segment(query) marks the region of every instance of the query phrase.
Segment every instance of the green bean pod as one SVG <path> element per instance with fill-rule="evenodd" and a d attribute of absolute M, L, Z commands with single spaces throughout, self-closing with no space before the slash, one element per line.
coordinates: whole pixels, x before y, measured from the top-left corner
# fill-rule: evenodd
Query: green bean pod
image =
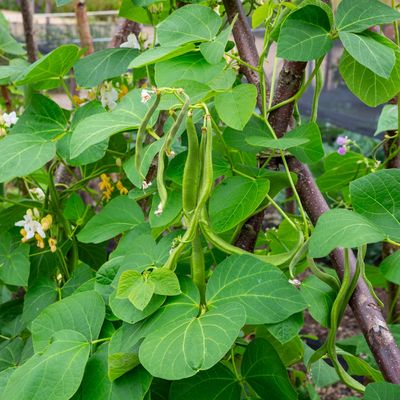
<path fill-rule="evenodd" d="M 204 155 L 203 160 L 202 171 L 201 184 L 198 199 L 198 204 L 197 206 L 201 213 L 201 211 L 210 196 L 213 186 L 214 182 L 213 177 L 213 173 L 212 152 L 213 142 L 211 120 L 211 116 L 207 114 L 205 117 L 205 129 L 203 128 L 202 132 L 203 136 L 205 130 L 205 137 L 203 137 L 204 147 Z"/>
<path fill-rule="evenodd" d="M 156 99 L 153 104 L 146 113 L 137 133 L 135 149 L 135 167 L 137 171 L 141 176 L 142 179 L 145 180 L 145 177 L 141 173 L 142 154 L 144 137 L 146 132 L 147 126 L 152 116 L 156 110 L 159 104 L 161 97 L 161 93 L 157 91 Z"/>
<path fill-rule="evenodd" d="M 188 153 L 184 168 L 184 171 L 182 185 L 182 202 L 184 214 L 188 219 L 192 214 L 197 204 L 198 187 L 200 179 L 200 154 L 199 143 L 195 127 L 193 121 L 193 117 L 190 111 L 186 123 L 186 127 L 188 142 Z"/>
<path fill-rule="evenodd" d="M 206 287 L 205 278 L 205 269 L 204 254 L 201 242 L 201 237 L 198 231 L 197 231 L 194 238 L 192 242 L 192 250 L 190 262 L 192 279 L 199 291 L 200 295 L 200 304 L 205 304 L 205 291 Z"/>
<path fill-rule="evenodd" d="M 160 200 L 156 214 L 161 215 L 163 211 L 166 204 L 168 198 L 168 194 L 165 185 L 164 178 L 165 162 L 164 155 L 167 154 L 167 155 L 171 153 L 170 147 L 177 132 L 187 112 L 190 103 L 190 99 L 186 95 L 186 101 L 183 106 L 177 118 L 174 122 L 167 134 L 163 145 L 160 151 L 158 156 L 157 177 L 157 188 Z"/>

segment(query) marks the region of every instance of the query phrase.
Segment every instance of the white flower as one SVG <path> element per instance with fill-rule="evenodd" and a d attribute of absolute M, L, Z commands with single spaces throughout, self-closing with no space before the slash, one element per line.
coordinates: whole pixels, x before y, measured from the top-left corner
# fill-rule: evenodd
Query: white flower
<path fill-rule="evenodd" d="M 107 107 L 111 110 L 113 110 L 117 105 L 116 101 L 118 98 L 118 92 L 113 88 L 111 84 L 106 83 L 101 87 L 100 91 L 101 101 L 103 107 L 109 106 Z"/>
<path fill-rule="evenodd" d="M 289 279 L 288 282 L 293 285 L 293 286 L 298 287 L 301 285 L 301 281 L 297 279 Z"/>
<path fill-rule="evenodd" d="M 138 49 L 139 48 L 139 44 L 135 34 L 132 33 L 128 35 L 127 40 L 127 41 L 121 44 L 120 47 L 123 48 L 134 48 Z"/>
<path fill-rule="evenodd" d="M 142 183 L 142 189 L 145 190 L 149 188 L 152 184 L 152 182 L 148 182 L 144 181 Z"/>
<path fill-rule="evenodd" d="M 39 201 L 43 201 L 45 198 L 45 194 L 41 188 L 31 188 L 33 189 L 29 189 L 29 191 L 33 196 L 33 197 Z"/>
<path fill-rule="evenodd" d="M 10 127 L 15 124 L 18 120 L 18 118 L 15 111 L 12 111 L 12 112 L 8 114 L 6 113 L 3 114 L 2 117 L 4 121 L 4 123 L 6 127 Z"/>
<path fill-rule="evenodd" d="M 151 98 L 151 93 L 152 95 L 153 91 L 148 91 L 150 90 L 143 89 L 141 92 L 141 102 L 143 103 L 147 103 Z"/>
<path fill-rule="evenodd" d="M 159 204 L 156 211 L 154 213 L 155 216 L 160 216 L 163 212 L 163 207 L 161 203 L 159 203 Z"/>
<path fill-rule="evenodd" d="M 34 237 L 35 233 L 37 233 L 43 238 L 47 237 L 46 236 L 46 235 L 40 223 L 40 222 L 37 221 L 33 219 L 33 213 L 31 209 L 28 209 L 26 213 L 23 217 L 24 219 L 15 223 L 15 226 L 21 227 L 25 230 L 26 234 L 25 238 L 23 239 L 28 240 Z"/>

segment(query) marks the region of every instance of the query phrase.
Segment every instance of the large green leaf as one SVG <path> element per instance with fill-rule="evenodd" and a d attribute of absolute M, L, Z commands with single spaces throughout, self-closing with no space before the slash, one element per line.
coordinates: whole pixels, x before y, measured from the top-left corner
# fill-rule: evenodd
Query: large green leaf
<path fill-rule="evenodd" d="M 243 359 L 241 367 L 242 375 L 250 385 L 262 399 L 269 400 L 294 400 L 298 398 L 296 393 L 289 379 L 288 374 L 278 354 L 272 345 L 266 340 L 261 338 L 252 341 L 247 347 Z"/>
<path fill-rule="evenodd" d="M 339 37 L 348 53 L 359 63 L 366 67 L 373 72 L 383 78 L 388 79 L 390 76 L 396 61 L 394 50 L 374 39 L 374 34 L 368 31 L 358 34 L 343 31 L 339 33 Z"/>
<path fill-rule="evenodd" d="M 158 25 L 157 30 L 158 40 L 161 46 L 178 46 L 186 43 L 195 42 L 203 42 L 212 40 L 218 32 L 222 21 L 220 17 L 213 10 L 208 7 L 192 4 L 176 9 L 171 15 Z"/>
<path fill-rule="evenodd" d="M 309 139 L 305 138 L 289 137 L 288 139 L 286 136 L 278 139 L 265 137 L 266 136 L 249 136 L 246 140 L 247 143 L 254 146 L 262 148 L 267 148 L 284 150 L 294 148 L 300 146 L 309 142 Z"/>
<path fill-rule="evenodd" d="M 108 371 L 107 373 L 110 380 L 113 381 L 140 364 L 138 355 L 139 349 L 139 343 L 141 324 L 130 325 L 132 324 L 123 323 L 121 327 L 115 332 L 111 338 L 108 350 Z"/>
<path fill-rule="evenodd" d="M 284 138 L 289 139 L 296 138 L 309 140 L 306 143 L 290 148 L 290 152 L 299 160 L 304 163 L 311 164 L 316 162 L 320 160 L 324 155 L 324 149 L 322 143 L 321 134 L 318 125 L 314 122 L 310 122 L 301 125 L 293 130 L 285 134 Z"/>
<path fill-rule="evenodd" d="M 364 400 L 397 400 L 400 396 L 400 385 L 397 385 L 385 382 L 377 382 L 367 385 L 364 397 Z"/>
<path fill-rule="evenodd" d="M 339 31 L 357 32 L 361 32 L 372 26 L 381 24 L 390 23 L 400 18 L 400 14 L 388 6 L 377 0 L 359 0 L 355 1 L 351 0 L 342 0 L 339 5 L 336 14 L 336 26 Z"/>
<path fill-rule="evenodd" d="M 77 45 L 62 45 L 38 60 L 29 66 L 24 75 L 17 83 L 19 85 L 23 85 L 53 80 L 62 79 L 67 74 L 81 54 L 81 51 Z"/>
<path fill-rule="evenodd" d="M 392 254 L 384 259 L 380 265 L 380 269 L 385 278 L 389 281 L 397 284 L 400 285 L 400 267 L 399 269 L 400 261 L 400 251 L 398 250 Z"/>
<path fill-rule="evenodd" d="M 20 43 L 17 42 L 10 34 L 8 30 L 8 29 L 9 28 L 0 22 L 0 50 L 3 52 L 14 55 L 21 56 L 26 54 L 26 52 Z"/>
<path fill-rule="evenodd" d="M 269 187 L 269 181 L 265 179 L 252 180 L 241 176 L 229 177 L 216 187 L 210 199 L 209 206 L 209 211 L 212 228 L 217 232 L 224 232 L 234 227 L 239 223 L 243 221 L 255 211 L 268 193 Z"/>
<path fill-rule="evenodd" d="M 377 75 L 366 67 L 359 63 L 346 51 L 344 51 L 339 66 L 339 70 L 345 82 L 354 95 L 358 97 L 366 104 L 371 107 L 375 107 L 390 100 L 392 98 L 400 91 L 400 52 L 396 51 L 395 54 L 396 60 L 395 65 L 388 79 L 383 78 Z"/>
<path fill-rule="evenodd" d="M 221 363 L 218 363 L 212 368 L 206 371 L 200 371 L 196 376 L 178 381 L 173 382 L 171 386 L 169 398 L 171 400 L 185 400 L 189 398 L 192 400 L 240 400 L 241 396 L 241 387 L 234 374 L 226 366 Z"/>
<path fill-rule="evenodd" d="M 172 46 L 155 47 L 147 50 L 139 55 L 129 64 L 129 68 L 138 68 L 143 67 L 147 65 L 168 60 L 168 59 L 180 56 L 191 51 L 195 49 L 194 43 L 189 43 L 180 47 Z"/>
<path fill-rule="evenodd" d="M 81 400 L 112 400 L 143 399 L 150 386 L 152 378 L 148 372 L 141 367 L 138 367 L 134 370 L 126 374 L 120 378 L 110 382 L 107 376 L 107 354 L 108 344 L 103 344 L 88 361 L 83 379 L 82 386 Z"/>
<path fill-rule="evenodd" d="M 328 155 L 324 160 L 324 168 L 325 172 L 317 178 L 317 183 L 321 191 L 326 192 L 333 191 L 337 191 L 347 187 L 350 182 L 364 175 L 368 171 L 368 167 L 365 162 L 365 158 L 361 153 L 349 152 L 344 155 L 340 155 L 336 152 Z"/>
<path fill-rule="evenodd" d="M 38 278 L 33 284 L 29 286 L 24 298 L 24 303 L 22 319 L 26 323 L 33 321 L 41 312 L 45 308 L 56 301 L 58 295 L 56 282 L 52 279 L 43 276 Z"/>
<path fill-rule="evenodd" d="M 251 324 L 276 323 L 284 320 L 293 314 L 305 309 L 306 305 L 299 291 L 290 284 L 284 275 L 278 268 L 259 260 L 252 256 L 244 255 L 232 255 L 219 264 L 207 284 L 207 304 L 211 306 L 218 306 L 235 302 L 240 302 L 246 310 L 246 323 Z"/>
<path fill-rule="evenodd" d="M 13 367 L 19 365 L 21 358 L 24 346 L 24 341 L 20 338 L 22 337 L 18 337 L 7 341 L 0 342 L 0 372 L 10 367 Z M 0 386 L 1 388 L 1 381 Z"/>
<path fill-rule="evenodd" d="M 28 108 L 25 111 L 19 118 L 17 122 L 11 129 L 11 134 L 31 134 L 48 140 L 52 139 L 65 132 L 68 123 L 65 112 L 59 105 L 47 97 L 39 94 L 33 94 L 31 101 Z"/>
<path fill-rule="evenodd" d="M 96 52 L 78 60 L 74 65 L 75 76 L 78 84 L 83 87 L 92 87 L 97 85 L 107 79 L 113 78 L 126 72 L 130 63 L 139 53 L 138 49 L 124 48 L 111 48 Z"/>
<path fill-rule="evenodd" d="M 224 123 L 233 129 L 242 130 L 248 122 L 254 110 L 257 98 L 257 90 L 255 86 L 250 84 L 241 84 L 229 90 L 219 93 L 215 97 L 215 106 L 219 116 Z"/>
<path fill-rule="evenodd" d="M 100 295 L 94 291 L 85 291 L 85 292 L 74 294 L 56 303 L 52 304 L 43 310 L 39 316 L 33 321 L 31 329 L 34 349 L 37 352 L 43 351 L 49 343 L 55 332 L 65 329 L 72 329 L 84 335 L 88 341 L 94 341 L 98 336 L 104 319 L 105 313 L 104 303 Z"/>
<path fill-rule="evenodd" d="M 146 103 L 142 103 L 139 89 L 135 89 L 127 94 L 119 104 L 112 112 L 95 114 L 84 119 L 77 125 L 72 134 L 70 146 L 70 155 L 73 159 L 78 156 L 85 150 L 117 133 L 138 128 L 143 119 L 145 114 L 155 99 Z M 156 120 L 154 115 L 149 124 L 150 127 Z"/>
<path fill-rule="evenodd" d="M 304 322 L 304 317 L 303 312 L 299 312 L 290 316 L 290 317 L 281 322 L 274 324 L 267 324 L 266 327 L 271 335 L 282 344 L 288 343 L 296 337 L 303 326 Z"/>
<path fill-rule="evenodd" d="M 295 61 L 306 61 L 319 58 L 326 54 L 331 48 L 333 44 L 329 34 L 330 30 L 330 22 L 327 13 L 320 7 L 313 5 L 307 5 L 289 15 L 281 28 L 278 41 L 278 57 Z"/>
<path fill-rule="evenodd" d="M 386 236 L 384 232 L 379 227 L 363 216 L 349 210 L 343 209 L 334 209 L 326 212 L 320 217 L 314 230 L 309 243 L 309 253 L 311 257 L 318 258 L 326 256 L 337 247 L 352 248 L 358 247 L 364 244 L 379 242 L 383 240 Z"/>
<path fill-rule="evenodd" d="M 31 133 L 21 134 L 15 135 L 11 134 L 0 140 L 0 182 L 8 181 L 17 177 L 25 176 L 35 171 L 40 168 L 54 157 L 56 152 L 56 144 Z"/>
<path fill-rule="evenodd" d="M 350 192 L 353 206 L 356 212 L 367 218 L 378 226 L 387 235 L 395 240 L 400 240 L 400 169 L 388 169 L 379 171 L 356 180 L 350 184 Z"/>
<path fill-rule="evenodd" d="M 117 298 L 115 293 L 112 293 L 109 298 L 110 307 L 115 316 L 123 321 L 128 323 L 133 324 L 144 319 L 158 310 L 165 300 L 165 296 L 154 295 L 146 306 L 141 310 L 135 307 L 127 298 L 123 299 Z"/>
<path fill-rule="evenodd" d="M 301 292 L 308 305 L 308 310 L 311 316 L 323 326 L 328 327 L 330 323 L 330 314 L 332 306 L 337 294 L 330 286 L 313 275 L 311 275 L 302 282 L 300 289 Z"/>
<path fill-rule="evenodd" d="M 119 234 L 132 229 L 139 224 L 144 222 L 143 214 L 137 203 L 133 200 L 126 196 L 118 196 L 110 201 L 102 210 L 89 221 L 78 235 L 79 242 L 88 243 L 99 243 L 109 239 Z"/>
<path fill-rule="evenodd" d="M 23 244 L 18 240 L 15 240 L 8 232 L 3 232 L 0 236 L 0 281 L 4 282 L 5 284 L 19 286 L 27 286 L 30 271 L 29 250 L 29 245 Z"/>
<path fill-rule="evenodd" d="M 174 87 L 176 81 L 183 80 L 191 80 L 207 84 L 210 82 L 222 72 L 226 64 L 225 59 L 216 64 L 209 64 L 199 52 L 192 52 L 155 64 L 155 81 L 158 87 Z"/>
<path fill-rule="evenodd" d="M 144 340 L 139 351 L 139 358 L 142 364 L 153 376 L 173 380 L 186 378 L 194 375 L 201 370 L 207 370 L 216 364 L 228 351 L 237 337 L 245 321 L 246 315 L 244 308 L 240 303 L 231 302 L 227 304 L 215 305 L 206 313 L 198 317 L 181 317 L 149 333 Z"/>
<path fill-rule="evenodd" d="M 217 36 L 214 40 L 210 42 L 206 42 L 202 43 L 199 47 L 202 54 L 207 61 L 211 64 L 215 64 L 219 62 L 223 56 L 225 51 L 226 46 L 232 30 L 232 26 L 230 26 L 224 30 L 220 33 Z"/>
<path fill-rule="evenodd" d="M 85 337 L 81 333 L 71 330 L 62 330 L 55 333 L 52 343 L 45 349 L 43 353 L 36 354 L 15 371 L 11 376 L 6 387 L 3 398 L 11 400 L 38 400 L 42 399 L 63 400 L 69 400 L 78 388 L 81 382 L 90 350 L 90 345 Z"/>
<path fill-rule="evenodd" d="M 383 132 L 394 130 L 398 129 L 398 110 L 397 105 L 388 104 L 384 106 L 379 117 L 377 128 L 375 134 L 376 135 Z"/>

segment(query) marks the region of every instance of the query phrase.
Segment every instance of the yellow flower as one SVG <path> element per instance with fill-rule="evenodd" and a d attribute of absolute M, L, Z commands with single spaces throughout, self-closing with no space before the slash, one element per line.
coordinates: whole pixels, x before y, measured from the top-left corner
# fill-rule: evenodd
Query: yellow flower
<path fill-rule="evenodd" d="M 49 214 L 42 218 L 41 221 L 42 229 L 45 231 L 49 230 L 52 224 L 52 216 Z"/>
<path fill-rule="evenodd" d="M 23 227 L 20 231 L 20 234 L 23 236 L 21 240 L 23 244 L 24 243 L 28 241 L 27 237 L 26 239 L 27 233 L 26 231 Z"/>
<path fill-rule="evenodd" d="M 128 92 L 129 90 L 127 86 L 123 84 L 122 84 L 120 88 L 120 93 L 119 91 L 118 98 L 120 99 L 125 96 Z"/>
<path fill-rule="evenodd" d="M 49 238 L 48 241 L 49 246 L 52 253 L 56 252 L 57 248 L 56 246 L 57 242 L 57 240 L 53 238 Z"/>
<path fill-rule="evenodd" d="M 111 199 L 112 191 L 113 193 L 114 188 L 112 184 L 111 178 L 105 174 L 101 174 L 100 178 L 101 180 L 100 184 L 99 182 L 99 187 L 100 189 L 103 193 L 104 198 L 108 201 Z"/>
<path fill-rule="evenodd" d="M 73 95 L 72 98 L 74 104 L 76 105 L 80 105 L 86 102 L 87 100 L 88 99 L 82 98 L 81 98 L 78 96 L 77 95 Z"/>
<path fill-rule="evenodd" d="M 46 246 L 45 245 L 43 238 L 37 233 L 35 233 L 35 236 L 34 236 L 37 241 L 37 248 L 38 246 L 41 250 L 42 249 Z"/>
<path fill-rule="evenodd" d="M 116 186 L 119 191 L 121 195 L 127 195 L 128 193 L 128 189 L 124 187 L 121 181 L 118 181 L 116 184 Z"/>

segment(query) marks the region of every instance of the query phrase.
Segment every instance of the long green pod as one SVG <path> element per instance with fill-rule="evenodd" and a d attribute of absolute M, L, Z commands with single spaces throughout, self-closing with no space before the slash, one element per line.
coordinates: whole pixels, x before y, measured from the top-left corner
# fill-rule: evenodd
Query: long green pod
<path fill-rule="evenodd" d="M 182 204 L 185 217 L 189 219 L 197 204 L 197 197 L 200 178 L 200 148 L 195 126 L 193 122 L 193 116 L 191 111 L 189 111 L 186 123 L 186 128 L 188 143 L 188 153 L 184 168 L 184 171 L 182 185 Z"/>
<path fill-rule="evenodd" d="M 203 248 L 201 242 L 201 236 L 198 229 L 192 242 L 192 250 L 190 262 L 192 279 L 199 291 L 200 295 L 200 304 L 205 304 L 205 291 L 206 287 L 205 278 L 205 265 Z"/>
<path fill-rule="evenodd" d="M 164 156 L 171 153 L 170 147 L 187 112 L 188 108 L 190 104 L 190 98 L 186 96 L 186 100 L 177 118 L 174 122 L 167 134 L 165 141 L 160 151 L 158 156 L 157 175 L 157 188 L 160 199 L 160 202 L 156 211 L 156 215 L 161 215 L 163 211 L 166 204 L 168 198 L 168 194 L 165 185 L 164 179 L 165 161 Z"/>
<path fill-rule="evenodd" d="M 331 323 L 326 342 L 326 349 L 330 359 L 337 373 L 341 379 L 346 385 L 355 390 L 361 392 L 365 392 L 365 387 L 360 383 L 348 374 L 338 360 L 336 350 L 336 335 L 339 324 L 349 300 L 354 289 L 359 276 L 359 268 L 358 266 L 352 279 L 351 274 L 349 255 L 349 250 L 345 248 L 345 257 L 344 274 L 341 287 L 332 307 L 331 318 Z"/>
<path fill-rule="evenodd" d="M 212 156 L 213 140 L 211 120 L 211 116 L 207 113 L 205 116 L 205 127 L 203 127 L 202 132 L 203 136 L 205 133 L 204 155 L 202 169 L 201 185 L 200 188 L 197 205 L 198 212 L 198 216 L 200 216 L 201 211 L 211 194 L 214 182 L 213 177 L 213 169 Z"/>
<path fill-rule="evenodd" d="M 140 175 L 144 182 L 145 178 L 141 173 L 141 165 L 142 161 L 143 145 L 144 137 L 146 132 L 147 126 L 152 116 L 156 110 L 160 102 L 161 96 L 161 92 L 157 91 L 156 99 L 152 105 L 146 113 L 137 133 L 135 149 L 135 168 Z"/>
<path fill-rule="evenodd" d="M 339 279 L 323 271 L 316 265 L 314 261 L 311 257 L 307 257 L 307 260 L 308 266 L 315 276 L 322 281 L 327 284 L 333 289 L 337 292 L 340 288 L 340 283 Z"/>

